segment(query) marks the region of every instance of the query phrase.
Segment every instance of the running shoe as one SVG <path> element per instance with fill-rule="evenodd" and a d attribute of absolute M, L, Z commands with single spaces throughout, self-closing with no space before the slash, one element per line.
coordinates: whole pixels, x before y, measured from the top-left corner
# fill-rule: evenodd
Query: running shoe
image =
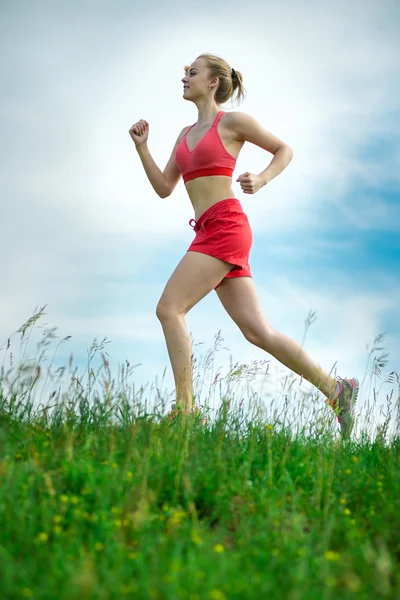
<path fill-rule="evenodd" d="M 326 401 L 334 411 L 337 417 L 341 430 L 341 434 L 344 439 L 347 439 L 350 435 L 354 425 L 355 417 L 355 407 L 359 390 L 359 382 L 357 378 L 345 379 L 338 378 L 340 389 L 338 395 L 333 399 L 327 399 Z"/>

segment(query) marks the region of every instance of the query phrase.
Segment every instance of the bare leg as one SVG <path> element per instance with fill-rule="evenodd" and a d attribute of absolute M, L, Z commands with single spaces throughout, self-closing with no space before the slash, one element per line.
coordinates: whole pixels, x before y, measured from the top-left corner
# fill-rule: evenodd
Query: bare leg
<path fill-rule="evenodd" d="M 192 351 L 191 341 L 186 326 L 185 320 L 183 316 L 177 314 L 162 318 L 161 323 L 166 341 L 167 347 L 175 381 L 177 402 L 187 409 L 193 408 Z"/>
<path fill-rule="evenodd" d="M 157 306 L 156 314 L 161 323 L 165 337 L 175 381 L 177 402 L 189 409 L 193 407 L 192 358 L 192 348 L 184 317 L 191 308 L 212 290 L 225 276 L 232 268 L 231 264 L 203 253 L 188 251 L 178 265 L 168 281 Z"/>
<path fill-rule="evenodd" d="M 226 278 L 221 286 L 216 290 L 221 302 L 228 313 L 241 330 L 247 340 L 268 352 L 283 364 L 318 388 L 327 398 L 332 398 L 336 387 L 336 380 L 321 368 L 297 342 L 272 328 L 268 322 L 262 310 L 253 280 L 249 276 L 231 279 Z"/>
<path fill-rule="evenodd" d="M 327 397 L 332 397 L 335 391 L 336 385 L 336 379 L 332 377 L 322 369 L 298 343 L 287 336 L 271 328 L 267 335 L 257 338 L 253 343 L 269 353 L 287 367 L 311 383 L 316 387 Z"/>

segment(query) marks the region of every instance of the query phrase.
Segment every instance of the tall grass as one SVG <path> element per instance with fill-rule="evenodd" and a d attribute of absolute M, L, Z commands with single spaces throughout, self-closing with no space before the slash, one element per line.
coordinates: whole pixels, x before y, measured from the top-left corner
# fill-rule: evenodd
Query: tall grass
<path fill-rule="evenodd" d="M 263 398 L 251 393 L 250 383 L 259 372 L 268 378 L 269 361 L 249 365 L 233 364 L 224 379 L 215 367 L 215 356 L 223 343 L 220 334 L 202 362 L 194 361 L 196 391 L 200 395 L 205 385 L 205 372 L 212 374 L 205 410 L 209 424 L 201 425 L 199 418 L 178 419 L 171 423 L 166 417 L 166 401 L 157 385 L 153 402 L 147 391 L 128 382 L 135 368 L 126 361 L 115 380 L 111 377 L 105 340 L 93 342 L 84 374 L 79 377 L 71 361 L 55 373 L 48 368 L 41 387 L 42 366 L 56 329 L 46 329 L 33 360 L 24 359 L 30 333 L 43 314 L 44 306 L 16 332 L 22 334 L 18 366 L 11 351 L 11 336 L 6 342 L 0 380 L 0 598 L 69 599 L 157 598 L 162 599 L 296 599 L 398 598 L 400 593 L 400 510 L 400 456 L 398 374 L 392 372 L 386 379 L 398 387 L 387 399 L 383 424 L 373 434 L 365 429 L 346 443 L 340 439 L 335 415 L 327 406 L 315 410 L 315 402 L 297 393 L 290 378 L 285 379 L 280 401 L 263 404 Z M 372 386 L 373 398 L 379 394 L 386 359 L 380 336 L 369 351 L 366 380 Z M 48 378 L 55 387 L 44 407 L 39 401 Z M 62 393 L 56 387 L 65 372 L 70 376 L 70 388 Z M 92 361 L 98 351 L 103 359 L 98 373 L 93 372 Z M 241 381 L 251 396 L 246 403 L 237 387 Z M 211 399 L 221 399 L 215 415 L 207 407 Z M 389 435 L 389 424 L 395 421 L 394 431 Z M 314 406 L 312 418 L 306 413 Z"/>

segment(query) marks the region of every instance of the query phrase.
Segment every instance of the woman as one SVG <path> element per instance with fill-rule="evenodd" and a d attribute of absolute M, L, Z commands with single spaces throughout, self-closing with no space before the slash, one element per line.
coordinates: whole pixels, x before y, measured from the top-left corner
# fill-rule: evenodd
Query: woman
<path fill-rule="evenodd" d="M 191 126 L 184 127 L 178 137 L 164 172 L 157 167 L 147 147 L 149 124 L 143 119 L 134 124 L 129 131 L 149 180 L 157 194 L 162 198 L 170 196 L 182 175 L 196 217 L 188 222 L 197 234 L 187 252 L 169 279 L 157 305 L 156 314 L 162 325 L 176 385 L 176 407 L 184 412 L 196 411 L 193 400 L 192 367 L 192 348 L 184 318 L 188 311 L 214 288 L 222 304 L 248 341 L 268 352 L 285 365 L 321 390 L 336 413 L 343 437 L 348 437 L 354 424 L 354 409 L 359 387 L 357 379 L 334 379 L 312 360 L 299 344 L 272 328 L 266 319 L 260 305 L 248 262 L 252 241 L 251 227 L 240 203 L 232 189 L 232 174 L 242 146 L 246 141 L 255 144 L 274 155 L 268 167 L 258 175 L 246 172 L 236 178 L 245 194 L 254 194 L 280 173 L 291 161 L 293 153 L 289 146 L 266 130 L 253 118 L 245 113 L 221 111 L 221 105 L 228 101 L 236 90 L 238 101 L 244 97 L 242 74 L 230 68 L 226 61 L 214 55 L 202 54 L 189 67 L 185 67 L 183 98 L 196 104 L 198 112 L 197 122 Z"/>

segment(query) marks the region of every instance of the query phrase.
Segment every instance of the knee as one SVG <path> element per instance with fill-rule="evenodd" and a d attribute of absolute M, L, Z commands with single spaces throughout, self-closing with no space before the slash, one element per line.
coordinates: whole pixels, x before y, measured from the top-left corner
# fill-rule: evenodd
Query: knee
<path fill-rule="evenodd" d="M 170 311 L 168 307 L 160 301 L 159 301 L 156 308 L 156 315 L 159 320 L 162 321 L 166 319 L 168 314 Z"/>
<path fill-rule="evenodd" d="M 157 305 L 156 310 L 156 315 L 157 317 L 161 322 L 164 321 L 172 319 L 177 318 L 179 315 L 178 311 L 174 309 L 175 308 L 170 305 L 160 300 Z"/>
<path fill-rule="evenodd" d="M 269 349 L 273 347 L 274 343 L 274 331 L 272 327 L 267 327 L 262 330 L 263 331 L 251 329 L 242 330 L 245 337 L 250 343 L 267 351 Z"/>

